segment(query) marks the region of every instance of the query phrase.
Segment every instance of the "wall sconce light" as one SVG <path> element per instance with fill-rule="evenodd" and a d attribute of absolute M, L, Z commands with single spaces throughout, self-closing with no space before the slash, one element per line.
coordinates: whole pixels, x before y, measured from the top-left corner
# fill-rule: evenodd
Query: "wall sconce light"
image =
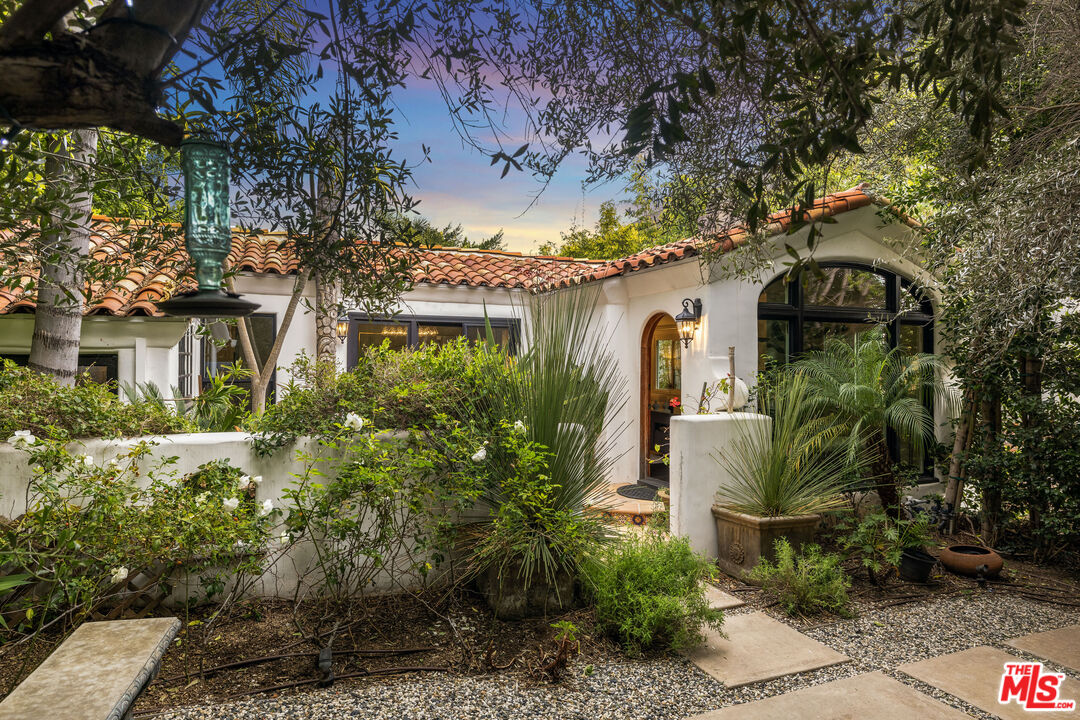
<path fill-rule="evenodd" d="M 699 299 L 692 299 L 687 298 L 682 301 L 682 311 L 674 318 L 678 329 L 679 336 L 683 343 L 684 348 L 688 348 L 693 338 L 701 316 L 702 310 L 702 301 Z"/>
<path fill-rule="evenodd" d="M 335 329 L 336 335 L 340 342 L 344 343 L 348 335 L 349 327 L 349 321 L 347 316 L 341 316 L 337 319 Z"/>

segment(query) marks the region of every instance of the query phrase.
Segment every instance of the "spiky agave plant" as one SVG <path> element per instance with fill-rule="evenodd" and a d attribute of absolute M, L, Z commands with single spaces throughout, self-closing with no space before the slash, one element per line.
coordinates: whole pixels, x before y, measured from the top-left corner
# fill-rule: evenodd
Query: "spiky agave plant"
<path fill-rule="evenodd" d="M 546 451 L 543 471 L 536 480 L 543 488 L 543 502 L 520 502 L 521 478 L 509 477 L 520 470 L 513 462 L 498 465 L 482 497 L 492 508 L 492 520 L 480 527 L 473 557 L 479 571 L 499 563 L 501 579 L 505 571 L 517 571 L 526 586 L 537 576 L 550 581 L 561 573 L 576 573 L 584 552 L 611 537 L 609 526 L 590 509 L 605 492 L 615 457 L 610 426 L 627 399 L 626 382 L 610 349 L 610 334 L 597 307 L 599 288 L 587 286 L 532 297 L 522 309 L 524 353 L 517 359 L 500 392 L 488 393 L 480 411 L 511 424 L 521 422 L 526 440 Z"/>
<path fill-rule="evenodd" d="M 868 454 L 860 450 L 851 455 L 837 450 L 833 442 L 843 433 L 825 411 L 811 402 L 807 379 L 800 373 L 782 375 L 762 393 L 760 400 L 772 418 L 772 423 L 743 424 L 731 444 L 716 451 L 713 456 L 728 472 L 733 481 L 718 492 L 717 499 L 721 505 L 734 511 L 761 517 L 797 516 L 817 513 L 840 505 L 843 501 L 841 493 L 850 484 L 852 470 L 867 460 Z"/>

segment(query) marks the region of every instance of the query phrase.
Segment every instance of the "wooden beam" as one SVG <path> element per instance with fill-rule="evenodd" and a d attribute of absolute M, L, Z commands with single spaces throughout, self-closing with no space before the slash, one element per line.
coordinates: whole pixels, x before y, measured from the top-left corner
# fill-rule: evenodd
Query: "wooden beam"
<path fill-rule="evenodd" d="M 157 115 L 158 91 L 155 76 L 137 74 L 110 55 L 72 36 L 64 36 L 56 42 L 43 42 L 36 46 L 8 52 L 0 52 L 0 106 L 22 127 L 51 130 L 97 127 L 108 127 L 138 135 L 165 145 L 177 146 L 183 137 L 183 128 Z"/>

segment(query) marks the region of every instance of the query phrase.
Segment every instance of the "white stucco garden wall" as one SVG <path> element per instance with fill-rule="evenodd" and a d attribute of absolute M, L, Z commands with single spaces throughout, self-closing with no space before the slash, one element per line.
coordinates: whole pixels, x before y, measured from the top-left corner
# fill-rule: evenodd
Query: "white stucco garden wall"
<path fill-rule="evenodd" d="M 670 440 L 670 530 L 673 535 L 687 538 L 695 551 L 713 560 L 717 555 L 717 537 L 715 523 L 711 510 L 718 490 L 732 483 L 731 474 L 716 458 L 743 434 L 768 431 L 772 419 L 760 414 L 739 412 L 718 414 L 676 416 L 671 419 Z"/>

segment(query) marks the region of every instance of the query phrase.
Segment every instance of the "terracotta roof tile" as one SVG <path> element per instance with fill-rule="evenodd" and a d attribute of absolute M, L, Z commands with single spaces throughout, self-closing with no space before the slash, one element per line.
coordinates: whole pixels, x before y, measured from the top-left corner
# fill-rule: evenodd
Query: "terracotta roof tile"
<path fill-rule="evenodd" d="M 411 263 L 414 283 L 541 290 L 606 279 L 698 255 L 701 239 L 691 238 L 648 249 L 618 260 L 602 261 L 555 256 L 534 256 L 508 251 L 488 251 L 438 247 L 409 251 L 414 255 Z M 101 282 L 90 287 L 86 315 L 161 316 L 154 302 L 167 298 L 175 291 L 194 288 L 183 251 L 164 251 L 150 267 L 130 267 L 124 276 L 105 287 Z M 284 234 L 262 232 L 234 236 L 226 266 L 245 272 L 282 275 L 296 274 L 299 262 L 285 248 Z M 111 218 L 97 217 L 91 239 L 92 256 L 107 261 L 124 257 L 123 229 Z M 875 202 L 859 188 L 820 198 L 809 213 L 814 219 L 828 217 Z M 13 289 L 0 288 L 0 314 L 33 311 L 36 293 L 24 288 L 37 275 L 36 268 L 27 268 L 21 285 Z M 711 240 L 726 251 L 743 241 L 748 233 L 738 226 Z M 785 211 L 771 215 L 764 231 L 773 234 L 783 232 L 791 225 L 791 212 Z"/>

